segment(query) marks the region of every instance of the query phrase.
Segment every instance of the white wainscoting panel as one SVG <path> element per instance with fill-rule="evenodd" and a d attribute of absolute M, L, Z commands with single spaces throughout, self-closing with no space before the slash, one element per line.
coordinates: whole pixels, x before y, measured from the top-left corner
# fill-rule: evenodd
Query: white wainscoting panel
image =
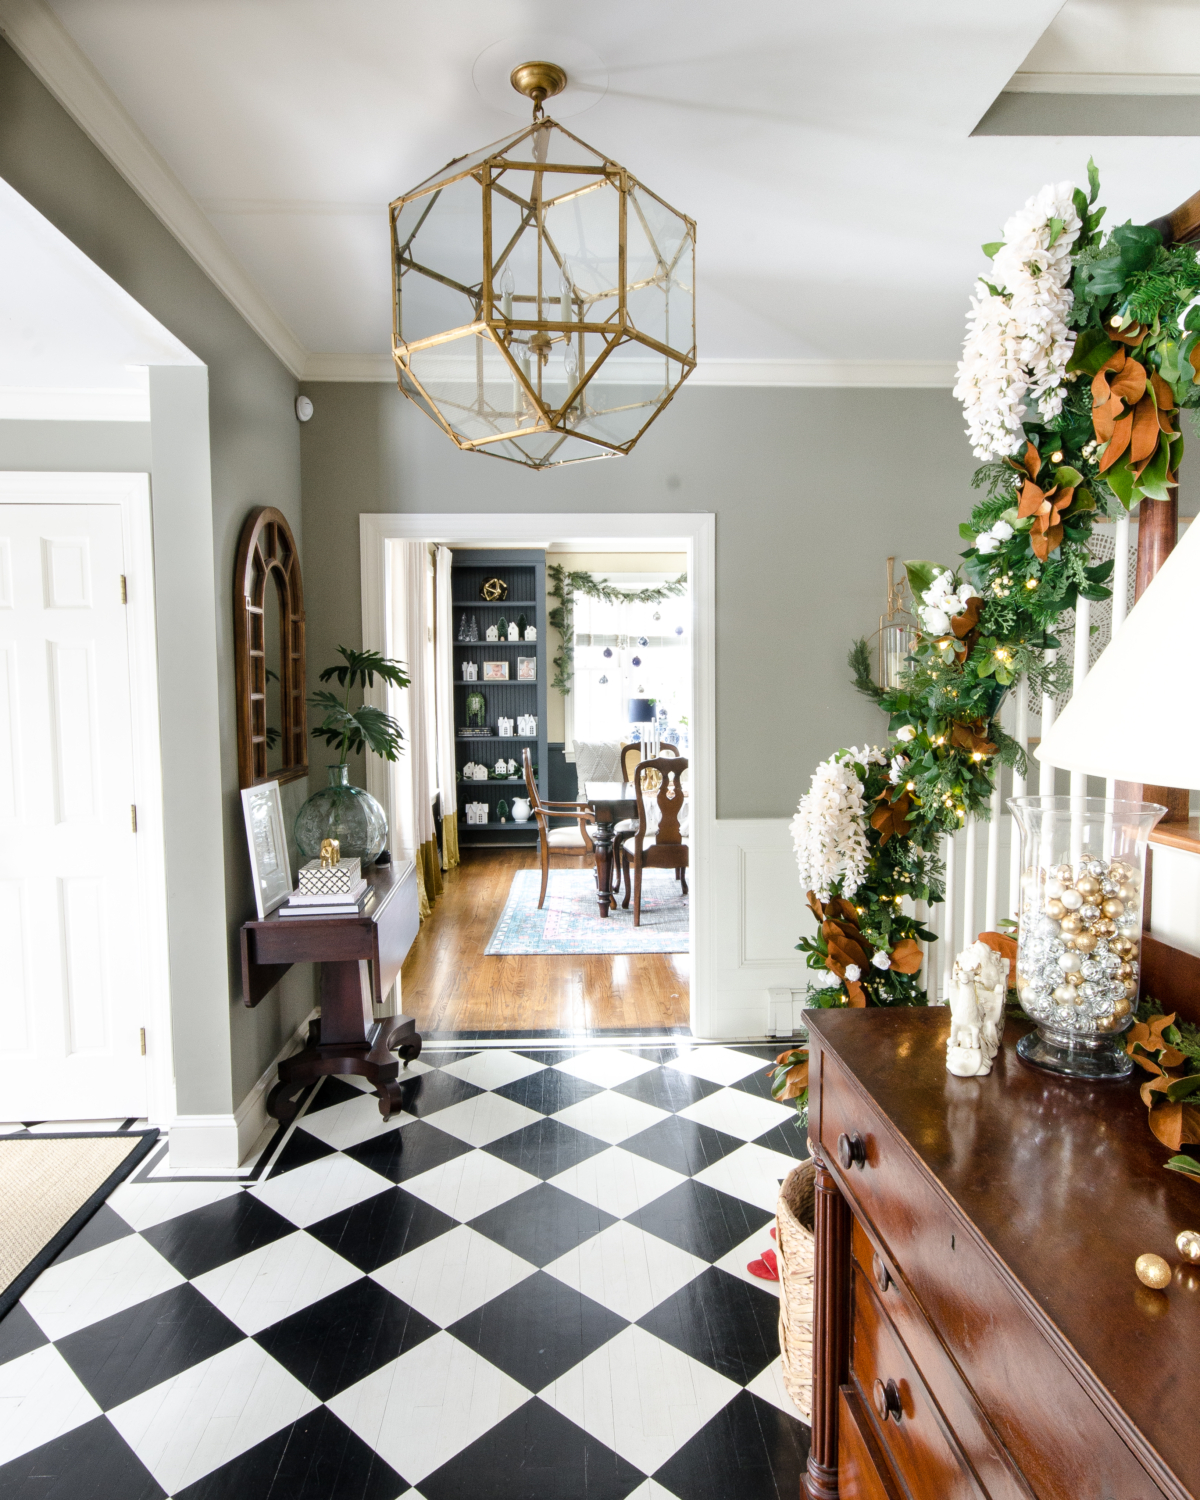
<path fill-rule="evenodd" d="M 709 1021 L 704 1033 L 718 1037 L 752 1037 L 773 1034 L 769 990 L 804 990 L 808 969 L 795 946 L 800 937 L 815 930 L 797 874 L 788 819 L 716 820 L 710 864 L 711 896 L 709 907 L 711 929 L 707 936 L 698 931 L 698 961 L 709 964 Z"/>
<path fill-rule="evenodd" d="M 1150 932 L 1159 940 L 1200 956 L 1200 855 L 1162 845 L 1152 845 L 1152 870 Z"/>

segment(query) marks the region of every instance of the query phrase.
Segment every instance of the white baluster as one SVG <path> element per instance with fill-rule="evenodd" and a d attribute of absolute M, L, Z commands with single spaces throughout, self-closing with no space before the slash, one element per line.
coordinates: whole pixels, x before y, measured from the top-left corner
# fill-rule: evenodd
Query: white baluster
<path fill-rule="evenodd" d="M 941 965 L 942 972 L 941 991 L 942 1004 L 949 1002 L 954 957 L 955 915 L 955 836 L 947 833 L 944 837 L 945 899 L 939 933 L 939 938 L 942 944 Z"/>
<path fill-rule="evenodd" d="M 995 931 L 998 913 L 998 886 L 1001 809 L 1001 766 L 996 765 L 996 781 L 991 798 L 991 818 L 988 831 L 985 896 L 985 910 L 983 931 Z"/>
<path fill-rule="evenodd" d="M 962 925 L 962 947 L 968 947 L 974 942 L 977 934 L 975 905 L 977 838 L 977 820 L 972 817 L 966 822 L 966 830 L 964 860 L 964 879 Z"/>
<path fill-rule="evenodd" d="M 1018 915 L 1020 900 L 1020 846 L 1014 819 L 1009 817 L 1010 828 L 1009 916 L 1014 918 Z M 1014 737 L 1024 751 L 1028 752 L 1029 724 L 1029 691 L 1027 678 L 1023 677 L 1017 685 L 1015 700 L 1015 720 Z M 1013 771 L 1013 798 L 1027 795 L 1027 778 Z"/>
<path fill-rule="evenodd" d="M 1111 639 L 1115 638 L 1125 619 L 1128 611 L 1128 581 L 1131 531 L 1129 518 L 1126 513 L 1116 522 L 1114 542 L 1115 547 L 1114 568 L 1112 579 L 1112 600 Z M 1113 844 L 1113 816 L 1110 810 L 1105 816 L 1104 839 L 1104 857 L 1111 857 Z M 1106 783 L 1106 796 L 1110 801 L 1116 797 L 1116 780 L 1111 778 Z"/>
<path fill-rule="evenodd" d="M 1090 629 L 1090 601 L 1080 597 L 1075 605 L 1075 633 L 1072 692 L 1077 690 L 1087 675 L 1089 663 Z M 1070 776 L 1071 816 L 1071 861 L 1077 865 L 1083 855 L 1083 818 L 1087 787 L 1086 771 L 1071 771 Z"/>

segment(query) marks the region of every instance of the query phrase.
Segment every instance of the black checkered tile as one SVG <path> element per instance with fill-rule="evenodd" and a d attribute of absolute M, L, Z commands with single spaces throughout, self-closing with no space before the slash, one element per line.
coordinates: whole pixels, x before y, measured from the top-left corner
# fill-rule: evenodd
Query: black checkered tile
<path fill-rule="evenodd" d="M 808 1438 L 779 1380 L 776 1289 L 747 1275 L 746 1265 L 768 1247 L 776 1184 L 806 1151 L 790 1109 L 773 1103 L 764 1077 L 771 1048 L 680 1044 L 428 1051 L 405 1080 L 402 1112 L 382 1126 L 374 1099 L 353 1080 L 324 1080 L 258 1183 L 126 1182 L 0 1324 L 0 1387 L 12 1413 L 0 1434 L 0 1495 L 18 1500 L 212 1500 L 221 1499 L 453 1500 L 485 1493 L 493 1500 L 700 1500 L 796 1496 Z"/>

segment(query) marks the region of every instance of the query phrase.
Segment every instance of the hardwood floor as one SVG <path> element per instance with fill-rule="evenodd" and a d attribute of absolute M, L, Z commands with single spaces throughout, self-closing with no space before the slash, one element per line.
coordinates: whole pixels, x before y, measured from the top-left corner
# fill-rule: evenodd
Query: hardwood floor
<path fill-rule="evenodd" d="M 446 875 L 444 891 L 424 924 L 403 966 L 400 1002 L 405 1013 L 414 1015 L 419 1031 L 515 1031 L 669 1027 L 689 1025 L 690 954 L 485 956 L 484 951 L 506 900 L 515 871 L 537 867 L 537 849 L 463 850 L 462 865 Z M 587 862 L 555 857 L 554 870 Z"/>

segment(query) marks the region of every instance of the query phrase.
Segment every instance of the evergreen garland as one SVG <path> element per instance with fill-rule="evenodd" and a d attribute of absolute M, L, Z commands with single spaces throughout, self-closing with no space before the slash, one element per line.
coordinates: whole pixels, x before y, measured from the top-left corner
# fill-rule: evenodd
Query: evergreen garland
<path fill-rule="evenodd" d="M 570 690 L 574 672 L 574 598 L 578 593 L 611 604 L 655 604 L 687 594 L 687 573 L 659 587 L 628 591 L 598 580 L 589 572 L 581 570 L 570 571 L 557 564 L 547 564 L 548 594 L 559 601 L 548 613 L 548 623 L 560 633 L 560 647 L 553 660 L 555 673 L 552 684 L 564 697 Z"/>
<path fill-rule="evenodd" d="M 821 1006 L 927 1004 L 917 973 L 882 966 L 900 936 L 926 942 L 930 934 L 899 914 L 902 898 L 941 901 L 940 841 L 973 817 L 987 820 L 999 763 L 1025 773 L 1025 753 L 997 722 L 1008 689 L 1025 677 L 1031 696 L 1060 693 L 1069 681 L 1069 664 L 1056 658 L 1058 621 L 1082 599 L 1105 601 L 1114 562 L 1092 563 L 1087 544 L 1099 516 L 1122 517 L 1143 498 L 1167 499 L 1174 489 L 1181 452 L 1180 410 L 1200 408 L 1200 265 L 1194 245 L 1164 247 L 1157 229 L 1125 223 L 1102 236 L 1098 173 L 1089 161 L 1090 197 L 1074 189 L 1075 229 L 1063 290 L 1072 340 L 1061 389 L 1049 401 L 1027 403 L 1008 452 L 993 450 L 972 479 L 981 496 L 959 533 L 966 546 L 955 569 L 919 560 L 905 564 L 919 626 L 899 686 L 884 691 L 875 683 L 867 641 L 854 642 L 848 661 L 856 687 L 889 715 L 886 750 L 838 752 L 853 763 L 865 805 L 866 878 L 834 880 L 822 900 L 809 894 L 821 930 L 799 944 L 816 976 L 807 1003 Z M 803 871 L 812 822 L 803 804 L 793 828 Z M 1049 220 L 1049 249 L 1063 231 L 1063 220 Z M 999 242 L 983 247 L 990 258 L 1006 247 Z M 1008 295 L 985 280 L 985 290 L 996 298 Z"/>

